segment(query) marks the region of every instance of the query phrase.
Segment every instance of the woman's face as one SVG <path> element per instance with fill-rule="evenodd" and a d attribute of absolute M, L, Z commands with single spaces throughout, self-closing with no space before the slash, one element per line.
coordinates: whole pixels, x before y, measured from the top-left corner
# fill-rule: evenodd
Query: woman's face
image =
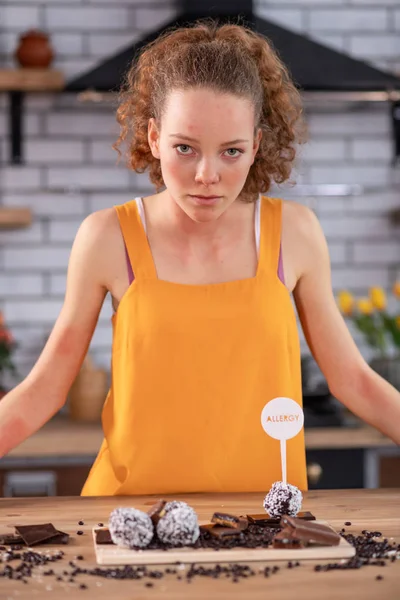
<path fill-rule="evenodd" d="M 254 108 L 248 100 L 229 94 L 220 94 L 208 89 L 192 89 L 171 91 L 166 103 L 165 111 L 159 131 L 153 118 L 149 122 L 148 139 L 153 155 L 160 160 L 163 179 L 169 195 L 192 220 L 202 222 L 215 220 L 237 199 L 244 185 L 250 168 L 253 163 L 261 138 L 261 130 L 254 139 Z"/>

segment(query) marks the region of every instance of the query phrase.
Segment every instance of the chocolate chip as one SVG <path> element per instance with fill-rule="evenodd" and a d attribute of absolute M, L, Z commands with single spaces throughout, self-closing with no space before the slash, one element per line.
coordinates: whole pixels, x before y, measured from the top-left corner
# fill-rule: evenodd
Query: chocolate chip
<path fill-rule="evenodd" d="M 383 576 L 381 575 L 377 575 L 376 578 L 376 580 L 383 580 Z"/>
<path fill-rule="evenodd" d="M 349 521 L 347 521 L 343 524 L 345 524 L 345 526 L 350 526 L 353 524 Z"/>
<path fill-rule="evenodd" d="M 83 521 L 79 521 L 78 524 L 79 525 L 81 526 L 85 524 L 84 523 Z"/>
<path fill-rule="evenodd" d="M 79 529 L 76 533 L 78 534 L 76 535 L 83 535 L 84 532 L 80 530 Z"/>
<path fill-rule="evenodd" d="M 105 525 L 102 523 L 98 523 L 99 528 L 100 527 L 103 527 Z"/>
<path fill-rule="evenodd" d="M 151 582 L 146 582 L 145 586 L 149 588 L 154 586 L 155 585 Z"/>
<path fill-rule="evenodd" d="M 83 589 L 87 589 L 88 586 L 84 584 L 80 584 L 79 588 L 83 590 Z"/>

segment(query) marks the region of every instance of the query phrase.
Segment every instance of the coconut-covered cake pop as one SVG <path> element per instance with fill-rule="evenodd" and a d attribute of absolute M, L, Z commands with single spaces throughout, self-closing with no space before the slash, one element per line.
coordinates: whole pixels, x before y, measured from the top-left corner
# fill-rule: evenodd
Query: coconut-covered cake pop
<path fill-rule="evenodd" d="M 158 522 L 156 528 L 158 538 L 164 543 L 176 546 L 191 545 L 195 543 L 199 537 L 200 533 L 196 511 L 184 502 L 173 501 L 166 504 L 164 508 L 165 513 L 161 517 Z"/>
<path fill-rule="evenodd" d="M 140 548 L 146 547 L 152 540 L 154 533 L 154 527 L 150 516 L 146 513 L 135 508 L 121 507 L 113 510 L 110 515 L 109 520 L 109 530 L 113 542 L 119 546 L 131 548 L 139 547 Z"/>
<path fill-rule="evenodd" d="M 281 481 L 277 481 L 272 486 L 265 498 L 263 504 L 265 511 L 272 517 L 279 517 L 285 514 L 294 517 L 297 515 L 301 508 L 302 502 L 302 492 L 295 486 Z"/>

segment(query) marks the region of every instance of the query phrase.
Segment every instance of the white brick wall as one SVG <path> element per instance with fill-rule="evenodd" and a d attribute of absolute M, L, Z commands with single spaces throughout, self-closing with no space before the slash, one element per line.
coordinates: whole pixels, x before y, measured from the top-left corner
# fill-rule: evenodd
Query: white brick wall
<path fill-rule="evenodd" d="M 26 163 L 22 168 L 8 165 L 8 142 L 7 98 L 0 93 L 0 203 L 9 206 L 30 206 L 34 215 L 33 226 L 24 230 L 0 232 L 0 303 L 20 345 L 17 356 L 21 374 L 28 372 L 40 352 L 62 305 L 68 259 L 74 235 L 84 217 L 91 212 L 126 201 L 137 195 L 151 191 L 146 175 L 132 174 L 116 163 L 117 155 L 111 148 L 118 131 L 112 105 L 81 105 L 74 95 L 40 94 L 27 96 L 24 126 Z M 351 112 L 333 104 L 330 111 L 309 111 L 310 143 L 301 150 L 297 171 L 299 183 L 354 183 L 364 185 L 369 189 L 360 196 L 304 198 L 298 200 L 315 208 L 327 237 L 331 258 L 334 291 L 346 287 L 363 295 L 370 284 L 383 285 L 388 290 L 396 276 L 400 276 L 400 241 L 388 218 L 389 211 L 400 206 L 400 195 L 390 187 L 394 176 L 391 166 L 392 150 L 390 121 L 387 106 L 381 105 Z M 14 65 L 13 53 L 20 33 L 33 26 L 48 29 L 56 52 L 55 67 L 63 70 L 68 78 L 94 66 L 101 58 L 114 53 L 140 38 L 143 33 L 172 19 L 175 13 L 174 0 L 3 0 L 0 9 L 0 21 L 3 30 L 0 39 L 0 64 Z M 386 69 L 400 69 L 400 0 L 257 0 L 256 8 L 259 15 Z M 97 362 L 108 368 L 111 348 L 110 301 L 107 297 L 90 347 Z"/>

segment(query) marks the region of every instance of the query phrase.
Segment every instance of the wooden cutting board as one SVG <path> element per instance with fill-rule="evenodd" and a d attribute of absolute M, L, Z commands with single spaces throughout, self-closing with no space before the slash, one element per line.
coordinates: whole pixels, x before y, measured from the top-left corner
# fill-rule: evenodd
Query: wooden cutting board
<path fill-rule="evenodd" d="M 177 562 L 188 563 L 207 563 L 265 561 L 288 561 L 309 559 L 314 560 L 347 559 L 355 556 L 355 548 L 342 537 L 339 546 L 314 546 L 298 549 L 257 548 L 253 549 L 243 548 L 221 549 L 217 551 L 203 548 L 194 550 L 189 547 L 178 548 L 166 551 L 158 550 L 133 550 L 109 544 L 97 544 L 95 531 L 105 528 L 94 527 L 92 531 L 96 558 L 98 565 L 131 565 L 172 564 Z M 330 525 L 324 521 L 317 520 L 316 523 Z"/>

